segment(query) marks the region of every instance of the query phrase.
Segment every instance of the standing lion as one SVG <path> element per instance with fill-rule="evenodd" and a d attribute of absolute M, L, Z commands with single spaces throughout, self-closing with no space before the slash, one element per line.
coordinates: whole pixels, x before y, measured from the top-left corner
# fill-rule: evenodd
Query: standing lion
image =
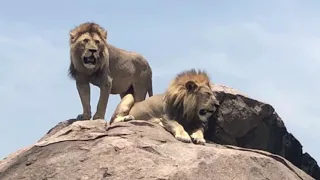
<path fill-rule="evenodd" d="M 207 124 L 219 105 L 219 103 L 211 89 L 210 84 L 210 80 L 206 72 L 202 71 L 197 71 L 193 69 L 179 73 L 171 83 L 165 93 L 152 96 L 140 102 L 135 103 L 134 98 L 131 94 L 125 96 L 118 105 L 111 118 L 110 123 L 134 120 L 132 119 L 141 120 L 145 120 L 158 123 L 175 136 L 175 138 L 183 142 L 187 142 L 188 143 L 192 141 L 196 144 L 205 144 L 204 133 L 207 128 Z"/>
<path fill-rule="evenodd" d="M 83 120 L 91 119 L 90 92 L 89 82 L 90 83 L 100 88 L 100 95 L 97 106 L 96 112 L 93 117 L 93 119 L 104 119 L 108 101 L 110 94 L 120 94 L 121 99 L 122 98 L 129 93 L 133 95 L 136 102 L 143 101 L 146 97 L 147 92 L 149 97 L 153 95 L 152 82 L 152 70 L 146 59 L 140 54 L 117 48 L 107 43 L 107 31 L 105 30 L 99 25 L 93 22 L 84 22 L 70 31 L 70 59 L 69 74 L 76 82 L 76 86 L 79 94 L 83 109 L 83 113 L 78 115 L 76 119 Z"/>

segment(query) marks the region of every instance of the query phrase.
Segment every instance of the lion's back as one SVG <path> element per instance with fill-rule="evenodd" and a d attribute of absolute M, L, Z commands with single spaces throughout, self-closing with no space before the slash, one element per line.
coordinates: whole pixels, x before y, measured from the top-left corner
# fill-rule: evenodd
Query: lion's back
<path fill-rule="evenodd" d="M 149 81 L 152 76 L 152 69 L 148 61 L 139 53 L 118 48 L 112 45 L 108 44 L 109 54 L 109 58 L 110 70 L 112 75 L 115 79 L 127 77 L 133 81 L 135 80 L 140 81 Z"/>
<path fill-rule="evenodd" d="M 131 107 L 130 114 L 132 115 L 137 119 L 145 119 L 146 116 L 150 117 L 154 117 L 158 118 L 162 117 L 163 113 L 163 94 L 157 94 L 155 95 L 154 95 L 145 99 L 145 100 L 140 102 L 136 102 L 132 108 Z"/>

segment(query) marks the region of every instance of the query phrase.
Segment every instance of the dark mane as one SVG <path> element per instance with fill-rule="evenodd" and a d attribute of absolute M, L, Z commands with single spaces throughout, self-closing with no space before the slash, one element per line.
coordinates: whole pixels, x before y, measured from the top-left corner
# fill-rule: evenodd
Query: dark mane
<path fill-rule="evenodd" d="M 186 78 L 195 78 L 195 77 L 199 78 L 201 76 L 205 78 L 203 79 L 209 79 L 209 77 L 206 71 L 204 70 L 199 70 L 201 69 L 195 70 L 197 69 L 193 68 L 192 69 L 184 71 L 181 72 L 176 75 L 175 80 L 180 80 L 181 78 L 185 79 Z"/>
<path fill-rule="evenodd" d="M 70 63 L 68 70 L 68 76 L 73 79 L 76 79 L 77 78 L 77 74 L 80 72 L 77 71 L 72 63 Z M 97 77 L 101 76 L 103 72 L 102 68 L 97 69 L 92 75 L 91 73 L 91 76 L 95 76 Z"/>
<path fill-rule="evenodd" d="M 92 36 L 94 33 L 98 34 L 99 38 L 100 36 L 102 40 L 106 40 L 107 32 L 103 27 L 96 23 L 92 22 L 85 22 L 74 28 L 69 32 L 72 34 L 74 34 L 74 39 L 71 40 L 74 42 L 78 39 L 76 38 L 78 38 L 85 33 L 90 33 Z"/>

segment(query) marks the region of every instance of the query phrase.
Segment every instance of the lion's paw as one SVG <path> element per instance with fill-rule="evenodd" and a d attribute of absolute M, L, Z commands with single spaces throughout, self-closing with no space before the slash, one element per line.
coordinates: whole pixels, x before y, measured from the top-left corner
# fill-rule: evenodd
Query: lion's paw
<path fill-rule="evenodd" d="M 194 144 L 205 145 L 205 141 L 206 142 L 204 138 L 191 137 Z"/>
<path fill-rule="evenodd" d="M 176 139 L 182 142 L 189 143 L 191 142 L 191 139 L 188 133 L 184 131 L 180 133 L 177 133 L 175 136 Z"/>
<path fill-rule="evenodd" d="M 206 142 L 202 135 L 201 135 L 198 133 L 193 133 L 192 135 L 191 133 L 191 138 L 194 144 L 205 145 L 205 141 Z"/>
<path fill-rule="evenodd" d="M 123 117 L 123 121 L 128 121 L 136 119 L 133 117 L 135 116 L 130 115 L 125 116 Z"/>
<path fill-rule="evenodd" d="M 95 120 L 99 119 L 103 119 L 105 118 L 97 114 L 95 114 L 92 119 Z"/>
<path fill-rule="evenodd" d="M 133 117 L 135 116 L 129 115 L 125 116 L 121 116 L 117 117 L 113 120 L 113 123 L 118 122 L 124 122 L 136 119 Z"/>
<path fill-rule="evenodd" d="M 78 120 L 90 120 L 91 119 L 91 115 L 87 114 L 80 114 L 75 118 Z"/>

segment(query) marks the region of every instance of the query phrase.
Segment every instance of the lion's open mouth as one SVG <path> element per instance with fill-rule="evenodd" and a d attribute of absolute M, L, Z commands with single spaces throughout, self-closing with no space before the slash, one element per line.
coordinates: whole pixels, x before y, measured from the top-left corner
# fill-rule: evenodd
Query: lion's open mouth
<path fill-rule="evenodd" d="M 91 57 L 84 57 L 83 59 L 85 64 L 90 64 L 95 65 L 97 61 L 97 59 L 93 56 L 89 56 Z"/>

